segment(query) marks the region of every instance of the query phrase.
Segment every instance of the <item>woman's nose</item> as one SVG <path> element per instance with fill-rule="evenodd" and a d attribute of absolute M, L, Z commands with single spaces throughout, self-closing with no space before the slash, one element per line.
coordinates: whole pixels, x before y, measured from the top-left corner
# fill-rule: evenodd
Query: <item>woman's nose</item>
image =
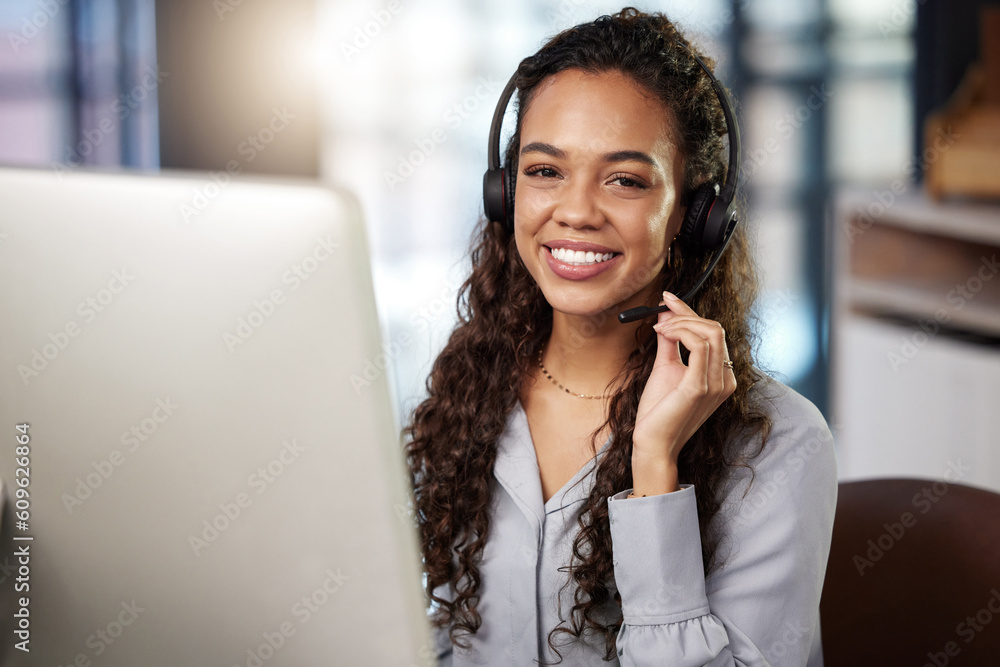
<path fill-rule="evenodd" d="M 576 179 L 568 182 L 554 194 L 556 200 L 552 218 L 558 223 L 567 225 L 574 228 L 598 228 L 603 224 L 604 218 L 597 201 L 598 196 L 597 187 L 583 179 Z"/>

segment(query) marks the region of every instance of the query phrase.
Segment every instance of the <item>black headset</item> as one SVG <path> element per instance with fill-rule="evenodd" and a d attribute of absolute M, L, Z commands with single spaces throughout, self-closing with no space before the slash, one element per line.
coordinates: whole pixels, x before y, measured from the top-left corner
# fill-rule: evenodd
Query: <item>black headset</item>
<path fill-rule="evenodd" d="M 697 188 L 691 198 L 679 234 L 689 249 L 696 253 L 710 252 L 715 253 L 708 266 L 693 288 L 680 298 L 687 303 L 696 294 L 718 262 L 732 237 L 738 222 L 735 206 L 736 189 L 742 160 L 740 133 L 733 107 L 725 90 L 709 68 L 696 54 L 688 51 L 708 76 L 721 105 L 726 121 L 729 140 L 729 162 L 725 182 L 721 187 L 715 182 L 704 183 Z M 488 169 L 484 175 L 483 185 L 484 211 L 489 221 L 503 224 L 508 234 L 514 233 L 514 194 L 517 174 L 507 160 L 501 167 L 500 154 L 500 139 L 502 122 L 510 99 L 516 88 L 517 71 L 504 87 L 494 113 L 490 130 L 488 152 Z M 623 323 L 634 321 L 665 310 L 665 305 L 655 308 L 634 308 L 619 314 L 619 320 Z"/>

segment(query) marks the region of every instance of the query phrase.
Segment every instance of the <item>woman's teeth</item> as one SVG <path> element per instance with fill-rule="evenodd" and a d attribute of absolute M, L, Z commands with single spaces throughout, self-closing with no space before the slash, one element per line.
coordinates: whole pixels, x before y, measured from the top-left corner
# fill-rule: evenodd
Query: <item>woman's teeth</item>
<path fill-rule="evenodd" d="M 589 251 L 574 251 L 563 248 L 558 248 L 554 249 L 550 248 L 551 255 L 561 262 L 573 265 L 586 265 L 599 263 L 607 260 L 613 257 L 616 253 L 611 252 L 607 253 L 596 253 Z"/>

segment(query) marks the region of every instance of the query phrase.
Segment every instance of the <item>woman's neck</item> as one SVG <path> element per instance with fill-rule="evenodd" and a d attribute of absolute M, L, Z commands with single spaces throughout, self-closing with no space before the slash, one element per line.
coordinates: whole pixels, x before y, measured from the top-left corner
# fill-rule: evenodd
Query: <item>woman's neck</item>
<path fill-rule="evenodd" d="M 606 312 L 591 316 L 568 315 L 557 311 L 553 313 L 552 332 L 543 354 L 543 363 L 547 371 L 560 383 L 574 393 L 589 395 L 598 395 L 606 393 L 609 385 L 623 367 L 629 355 L 635 347 L 635 333 L 639 323 L 624 325 L 618 322 L 616 313 Z"/>

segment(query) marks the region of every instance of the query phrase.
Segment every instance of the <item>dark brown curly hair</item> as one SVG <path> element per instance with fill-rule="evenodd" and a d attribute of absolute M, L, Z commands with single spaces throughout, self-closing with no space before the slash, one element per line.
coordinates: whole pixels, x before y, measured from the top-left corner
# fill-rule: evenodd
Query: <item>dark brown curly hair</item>
<path fill-rule="evenodd" d="M 481 581 L 479 567 L 490 532 L 491 495 L 496 487 L 493 472 L 498 443 L 524 382 L 552 329 L 552 310 L 523 264 L 513 240 L 500 223 L 481 221 L 471 255 L 472 273 L 458 291 L 458 324 L 435 362 L 426 385 L 429 396 L 415 409 L 404 433 L 430 601 L 437 606 L 433 619 L 437 627 L 448 627 L 452 642 L 465 646 L 464 634 L 475 634 L 482 623 L 477 608 Z M 672 137 L 684 160 L 684 189 L 679 203 L 685 207 L 698 184 L 724 181 L 727 162 L 725 119 L 710 80 L 691 55 L 698 52 L 665 16 L 628 9 L 561 32 L 518 66 L 517 127 L 507 151 L 508 164 L 516 170 L 522 118 L 539 83 L 562 70 L 577 69 L 590 73 L 622 72 L 663 102 L 673 120 Z M 718 321 L 724 328 L 739 387 L 694 434 L 679 455 L 679 480 L 695 486 L 706 573 L 715 568 L 719 538 L 710 528 L 722 502 L 718 492 L 730 472 L 761 452 L 771 424 L 751 398 L 751 388 L 760 377 L 753 367 L 752 350 L 754 340 L 750 310 L 758 288 L 745 230 L 738 227 L 729 248 L 690 306 L 703 317 Z M 595 484 L 579 512 L 572 562 L 564 568 L 575 590 L 571 615 L 549 633 L 549 646 L 560 631 L 580 640 L 586 634 L 604 638 L 607 661 L 615 655 L 616 636 L 622 624 L 615 584 L 607 498 L 632 486 L 632 438 L 638 403 L 654 363 L 656 338 L 651 319 L 636 330 L 636 344 L 614 384 L 618 391 L 609 399 L 608 418 L 597 432 L 610 428 L 611 442 L 595 473 Z M 681 238 L 671 266 L 660 274 L 662 289 L 679 293 L 695 283 L 710 259 Z M 618 602 L 618 619 L 608 625 L 602 609 Z M 453 601 L 434 593 L 442 584 L 453 588 Z M 742 441 L 756 442 L 749 452 L 738 447 Z M 588 335 L 585 324 L 578 335 Z"/>

